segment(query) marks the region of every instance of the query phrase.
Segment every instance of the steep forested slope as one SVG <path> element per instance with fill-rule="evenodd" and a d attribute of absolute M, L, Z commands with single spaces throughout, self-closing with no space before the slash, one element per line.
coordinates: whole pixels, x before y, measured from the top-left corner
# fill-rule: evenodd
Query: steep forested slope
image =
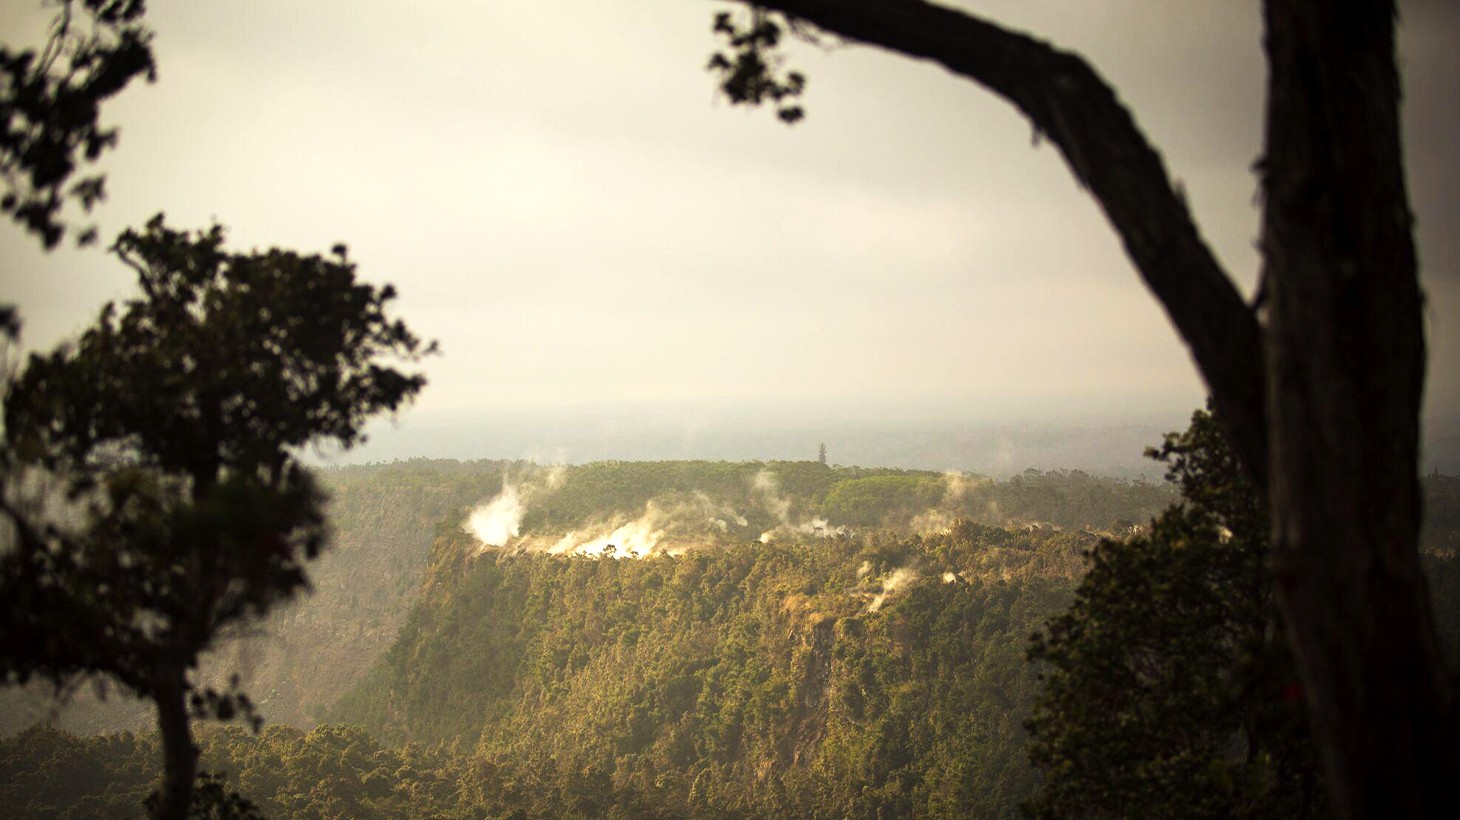
<path fill-rule="evenodd" d="M 576 530 L 581 542 L 648 517 L 667 524 L 680 544 L 737 543 L 841 526 L 886 527 L 902 533 L 946 527 L 957 517 L 989 524 L 1042 522 L 1072 528 L 1108 528 L 1149 517 L 1172 497 L 1164 485 L 1099 478 L 1076 471 L 1028 472 L 1001 483 L 974 475 L 831 466 L 813 462 L 606 462 L 554 469 L 525 462 L 424 460 L 326 469 L 320 475 L 331 496 L 329 512 L 335 545 L 310 568 L 314 593 L 277 612 L 256 634 L 240 636 L 212 655 L 201 674 L 220 683 L 237 671 L 269 722 L 308 727 L 368 669 L 394 638 L 413 602 L 436 534 L 458 531 L 469 510 L 511 487 L 523 494 L 519 531 L 548 547 Z M 0 690 L 0 734 L 9 734 L 44 718 L 79 732 L 149 727 L 154 719 L 147 705 L 113 694 L 101 703 L 83 686 L 66 709 L 58 712 L 45 690 Z"/>
<path fill-rule="evenodd" d="M 383 661 L 336 709 L 332 718 L 363 726 L 389 741 L 453 742 L 475 748 L 476 802 L 490 813 L 601 815 L 615 806 L 633 816 L 780 815 L 872 816 L 916 810 L 986 815 L 1012 812 L 1033 777 L 1023 759 L 1021 722 L 1036 681 L 1022 659 L 1027 635 L 1067 602 L 1075 569 L 1094 537 L 1083 533 L 1016 533 L 965 524 L 948 534 L 926 538 L 834 537 L 739 545 L 636 560 L 481 553 L 463 536 L 438 541 L 424 596 Z"/>
<path fill-rule="evenodd" d="M 203 762 L 272 816 L 646 816 L 1008 816 L 1033 790 L 1022 725 L 1037 690 L 1037 671 L 1023 660 L 1030 633 L 1067 603 L 1098 531 L 1123 532 L 1170 496 L 1167 489 L 1067 473 L 1028 473 L 1002 483 L 961 475 L 828 467 L 820 464 L 604 463 L 555 470 L 525 464 L 418 462 L 330 472 L 340 544 L 318 573 L 319 592 L 277 630 L 286 634 L 255 666 L 284 683 L 259 692 L 272 719 L 288 704 L 335 704 L 326 716 L 355 726 L 324 725 L 308 733 L 276 725 L 257 737 L 232 726 L 205 734 Z M 28 815 L 123 816 L 152 788 L 158 756 L 150 733 L 85 738 L 36 728 L 0 743 L 0 802 Z M 1460 649 L 1460 561 L 1454 557 L 1456 481 L 1434 476 L 1426 483 L 1434 516 L 1427 565 L 1450 652 Z M 490 546 L 460 526 L 474 510 L 495 518 L 502 544 Z M 628 559 L 624 538 L 639 539 L 649 557 Z"/>
<path fill-rule="evenodd" d="M 505 462 L 420 461 L 330 470 L 322 473 L 331 496 L 329 512 L 334 544 L 311 572 L 314 593 L 272 619 L 261 638 L 242 642 L 221 657 L 214 669 L 239 668 L 250 671 L 246 682 L 270 722 L 310 727 L 323 711 L 365 672 L 394 639 L 414 598 L 428 558 L 431 538 L 442 522 L 456 517 L 483 494 L 492 493 L 504 474 L 532 466 Z"/>

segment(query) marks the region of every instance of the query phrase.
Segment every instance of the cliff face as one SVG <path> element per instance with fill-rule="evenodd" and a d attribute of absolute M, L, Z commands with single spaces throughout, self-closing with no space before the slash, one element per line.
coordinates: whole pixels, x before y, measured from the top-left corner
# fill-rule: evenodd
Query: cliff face
<path fill-rule="evenodd" d="M 1074 563 L 1090 536 L 1051 532 L 1020 535 L 1001 545 L 953 534 L 935 537 L 845 536 L 711 546 L 640 559 L 555 556 L 539 552 L 480 552 L 468 536 L 439 539 L 421 599 L 383 660 L 340 703 L 330 718 L 359 724 L 389 741 L 443 742 L 472 752 L 484 809 L 552 815 L 554 807 L 586 815 L 601 815 L 616 806 L 632 814 L 797 814 L 929 810 L 935 805 L 981 815 L 1011 812 L 1033 777 L 1022 756 L 1022 716 L 1036 683 L 1022 656 L 1028 633 L 1067 602 L 1074 579 L 1050 568 Z"/>
<path fill-rule="evenodd" d="M 405 623 L 429 563 L 433 538 L 458 535 L 471 513 L 510 488 L 520 495 L 516 516 L 496 523 L 516 535 L 502 540 L 505 551 L 680 554 L 710 546 L 829 537 L 850 526 L 907 534 L 945 529 L 958 519 L 983 523 L 1106 528 L 1120 520 L 1140 521 L 1172 497 L 1162 486 L 1097 478 L 1078 472 L 1026 473 L 1003 482 L 970 475 L 820 465 L 815 462 L 606 462 L 554 469 L 523 462 L 417 460 L 390 464 L 322 470 L 321 476 L 332 497 L 328 513 L 334 530 L 333 546 L 310 570 L 314 590 L 244 635 L 236 636 L 206 658 L 198 679 L 220 686 L 237 672 L 268 722 L 308 728 L 373 667 Z M 112 690 L 104 700 L 83 684 L 61 709 L 44 688 L 0 689 L 0 734 L 10 734 L 40 720 L 82 733 L 152 726 L 152 708 Z M 1059 570 L 1079 571 L 1076 557 Z M 473 551 L 462 547 L 457 558 L 464 563 Z"/>

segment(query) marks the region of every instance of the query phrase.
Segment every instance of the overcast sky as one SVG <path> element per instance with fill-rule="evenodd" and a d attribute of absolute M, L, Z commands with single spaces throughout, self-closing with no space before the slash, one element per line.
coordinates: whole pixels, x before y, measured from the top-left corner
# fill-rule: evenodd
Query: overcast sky
<path fill-rule="evenodd" d="M 1204 394 L 1183 346 L 1143 287 L 1092 200 L 1073 181 L 1056 152 L 1033 145 L 1027 121 L 981 89 L 931 66 L 865 47 L 799 48 L 794 59 L 809 74 L 808 120 L 792 129 L 765 112 L 730 109 L 703 68 L 716 42 L 708 30 L 716 5 L 697 0 L 505 0 L 482 2 L 151 0 L 158 83 L 130 88 L 104 114 L 122 127 L 122 144 L 107 162 L 111 199 L 98 214 L 105 237 L 163 210 L 174 227 L 226 226 L 233 246 L 325 251 L 345 241 L 363 277 L 395 284 L 400 314 L 444 354 L 427 364 L 430 385 L 420 401 L 394 427 L 381 428 L 366 455 L 547 456 L 573 418 L 651 419 L 667 436 L 734 417 L 766 421 L 825 419 L 830 423 L 962 419 L 981 424 L 1098 424 L 1133 419 L 1178 425 Z M 1258 217 L 1251 165 L 1261 146 L 1264 65 L 1257 0 L 981 0 L 959 4 L 1086 54 L 1131 107 L 1183 183 L 1209 241 L 1237 280 L 1249 291 L 1259 262 L 1252 248 Z M 1432 418 L 1460 416 L 1460 4 L 1437 1 L 1405 3 L 1406 129 L 1426 286 L 1432 358 L 1428 397 Z M 20 303 L 27 343 L 43 348 L 78 333 L 108 298 L 127 297 L 128 270 L 94 250 L 45 253 L 8 223 L 0 229 L 0 298 Z M 3 0 L 0 29 L 10 43 L 45 19 L 26 0 Z M 531 436 L 533 418 L 555 419 L 560 432 Z"/>

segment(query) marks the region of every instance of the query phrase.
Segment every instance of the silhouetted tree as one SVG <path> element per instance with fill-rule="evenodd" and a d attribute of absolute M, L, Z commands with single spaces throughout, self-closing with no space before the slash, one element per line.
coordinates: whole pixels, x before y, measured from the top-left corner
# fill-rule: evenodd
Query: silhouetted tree
<path fill-rule="evenodd" d="M 60 215 L 67 199 L 75 199 L 87 212 L 105 196 L 104 175 L 95 174 L 70 182 L 80 166 L 92 164 L 117 141 L 118 130 L 100 125 L 98 108 L 139 76 L 155 77 L 150 34 L 143 22 L 145 0 L 60 0 L 45 46 L 15 51 L 0 45 L 0 197 L 0 211 L 39 237 L 47 249 L 56 246 L 67 229 Z M 95 228 L 84 228 L 77 238 L 83 245 L 95 240 Z"/>
<path fill-rule="evenodd" d="M 222 228 L 195 233 L 170 230 L 159 214 L 143 230 L 122 233 L 112 250 L 136 272 L 142 295 L 119 306 L 109 304 L 78 342 L 30 359 L 5 396 L 0 507 L 13 541 L 0 555 L 0 680 L 19 684 L 36 677 L 59 685 L 78 676 L 101 675 L 156 703 L 166 767 L 157 815 L 175 819 L 187 815 L 198 759 L 189 724 L 191 716 L 252 717 L 248 700 L 235 691 L 198 690 L 189 676 L 201 654 L 231 630 L 253 622 L 307 585 L 305 566 L 327 543 L 321 491 L 296 458 L 300 448 L 315 442 L 357 443 L 368 418 L 400 407 L 424 387 L 424 376 L 399 372 L 391 361 L 413 361 L 431 350 L 385 312 L 394 290 L 360 283 L 342 245 L 327 257 L 276 250 L 236 254 L 225 250 Z"/>
<path fill-rule="evenodd" d="M 803 113 L 789 103 L 804 89 L 804 77 L 781 70 L 773 52 L 785 31 L 823 32 L 938 63 L 1009 101 L 1059 149 L 1071 170 L 1101 206 L 1137 269 L 1184 339 L 1213 397 L 1216 413 L 1249 478 L 1268 498 L 1277 594 L 1298 662 L 1335 812 L 1352 816 L 1455 816 L 1460 813 L 1460 735 L 1453 689 L 1445 675 L 1417 545 L 1421 515 L 1418 476 L 1419 414 L 1426 359 L 1422 304 L 1399 130 L 1400 85 L 1395 55 L 1395 0 L 1267 0 L 1262 5 L 1269 70 L 1266 145 L 1259 163 L 1264 210 L 1260 245 L 1267 298 L 1264 313 L 1247 304 L 1212 254 L 1157 154 L 1108 84 L 1079 56 L 963 11 L 919 0 L 770 0 L 751 4 L 749 20 L 718 14 L 714 25 L 730 47 L 710 61 L 732 103 L 771 102 L 791 122 Z"/>
<path fill-rule="evenodd" d="M 1271 575 L 1265 511 L 1209 413 L 1197 412 L 1187 432 L 1168 436 L 1163 448 L 1149 454 L 1169 463 L 1168 478 L 1182 488 L 1183 500 L 1153 521 L 1151 531 L 1123 541 L 1103 540 L 1090 555 L 1092 562 L 1070 607 L 1035 636 L 1029 659 L 1042 663 L 1043 692 L 1029 722 L 1031 760 L 1045 771 L 1041 789 L 1025 809 L 1039 817 L 1217 816 L 1234 811 L 1242 816 L 1297 817 L 1317 814 L 1317 762 L 1292 658 L 1285 643 Z"/>

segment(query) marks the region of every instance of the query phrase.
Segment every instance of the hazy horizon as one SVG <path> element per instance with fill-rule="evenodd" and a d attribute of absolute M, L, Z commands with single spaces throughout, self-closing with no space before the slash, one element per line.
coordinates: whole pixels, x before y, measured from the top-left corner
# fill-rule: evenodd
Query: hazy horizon
<path fill-rule="evenodd" d="M 343 241 L 364 280 L 398 287 L 398 314 L 444 352 L 422 364 L 430 382 L 418 403 L 349 461 L 428 455 L 514 457 L 560 450 L 634 459 L 660 453 L 758 458 L 810 451 L 825 437 L 833 454 L 975 468 L 1010 448 L 957 444 L 985 429 L 1143 430 L 1128 456 L 1126 443 L 1071 440 L 1071 468 L 1104 461 L 1140 472 L 1140 448 L 1183 426 L 1206 393 L 1180 340 L 1143 286 L 1099 209 L 1049 145 L 1037 146 L 1026 120 L 992 95 L 935 67 L 865 47 L 792 45 L 791 57 L 809 76 L 806 121 L 788 129 L 766 111 L 737 111 L 718 98 L 704 62 L 719 45 L 709 28 L 716 5 L 675 0 L 613 4 L 582 0 L 511 4 L 339 2 L 226 4 L 157 0 L 148 4 L 160 77 L 155 85 L 135 84 L 102 111 L 105 124 L 121 126 L 120 146 L 104 162 L 110 197 L 96 213 L 103 241 L 163 210 L 174 228 L 226 227 L 231 247 L 323 251 Z M 960 4 L 1084 54 L 1119 91 L 1183 188 L 1210 245 L 1245 293 L 1256 284 L 1257 182 L 1250 169 L 1261 148 L 1265 71 L 1259 3 L 985 2 Z M 1460 36 L 1460 3 L 1406 0 L 1400 31 L 1406 146 L 1424 281 L 1430 351 L 1425 468 L 1450 465 L 1460 408 L 1460 154 L 1460 75 L 1452 45 Z M 104 301 L 133 293 L 130 271 L 98 250 L 46 252 L 8 221 L 0 231 L 0 299 L 19 305 L 31 349 L 47 349 L 90 325 Z M 35 40 L 48 18 L 38 3 L 0 6 L 0 25 L 19 46 Z M 1040 444 L 1016 444 L 1014 461 L 1045 458 Z"/>
<path fill-rule="evenodd" d="M 395 422 L 378 422 L 370 429 L 371 441 L 349 452 L 315 451 L 309 460 L 320 465 L 359 465 L 415 458 L 528 460 L 543 464 L 579 464 L 596 461 L 718 460 L 729 461 L 816 460 L 820 444 L 826 444 L 829 464 L 970 472 L 1002 479 L 1025 470 L 1082 470 L 1091 474 L 1130 479 L 1163 480 L 1164 466 L 1143 456 L 1145 448 L 1158 445 L 1165 433 L 1186 429 L 1191 410 L 1162 416 L 1152 414 L 1075 420 L 995 421 L 926 414 L 920 417 L 850 419 L 809 409 L 774 417 L 744 407 L 738 412 L 675 414 L 661 409 L 623 410 L 573 408 L 475 418 L 408 415 Z M 1423 473 L 1460 474 L 1460 425 L 1453 419 L 1428 429 L 1420 464 Z"/>

